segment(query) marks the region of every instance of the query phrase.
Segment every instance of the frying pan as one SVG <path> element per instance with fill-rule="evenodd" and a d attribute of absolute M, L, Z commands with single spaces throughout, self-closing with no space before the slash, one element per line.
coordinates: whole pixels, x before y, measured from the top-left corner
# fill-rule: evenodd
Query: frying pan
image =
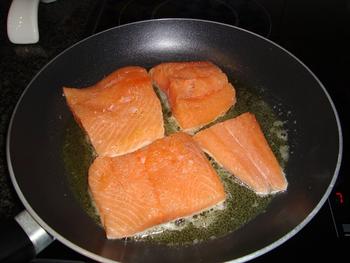
<path fill-rule="evenodd" d="M 163 19 L 138 22 L 117 27 L 87 38 L 64 51 L 44 67 L 29 84 L 18 103 L 13 114 L 8 133 L 7 147 L 8 165 L 14 186 L 28 213 L 49 235 L 82 254 L 99 261 L 190 262 L 246 261 L 263 254 L 278 246 L 293 236 L 311 220 L 325 202 L 335 182 L 339 170 L 342 152 L 342 138 L 340 124 L 335 108 L 326 90 L 314 74 L 299 60 L 287 51 L 270 41 L 253 33 L 231 26 L 210 21 L 186 19 Z M 119 67 L 130 65 L 139 65 L 148 68 L 164 61 L 188 61 L 193 60 L 209 60 L 220 66 L 228 75 L 231 80 L 235 79 L 252 87 L 271 105 L 278 105 L 280 112 L 288 112 L 292 116 L 285 125 L 289 130 L 289 140 L 293 145 L 292 152 L 285 171 L 289 184 L 287 192 L 276 196 L 264 212 L 239 229 L 222 237 L 188 246 L 177 247 L 120 240 L 106 240 L 104 230 L 85 212 L 69 186 L 68 177 L 62 158 L 62 149 L 67 121 L 71 119 L 71 114 L 62 95 L 62 86 L 82 87 L 91 85 Z"/>

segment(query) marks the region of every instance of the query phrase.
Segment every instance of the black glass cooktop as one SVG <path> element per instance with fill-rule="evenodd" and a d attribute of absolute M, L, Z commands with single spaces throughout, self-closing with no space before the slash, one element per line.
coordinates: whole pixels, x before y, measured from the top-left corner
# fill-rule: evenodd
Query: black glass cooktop
<path fill-rule="evenodd" d="M 163 18 L 173 18 L 177 17 L 203 19 L 212 20 L 229 24 L 245 28 L 250 30 L 259 32 L 264 35 L 269 36 L 271 29 L 271 18 L 269 13 L 264 6 L 255 1 L 238 0 L 236 1 L 210 0 L 194 0 L 190 1 L 166 0 L 154 0 L 150 1 L 146 0 L 133 0 L 129 1 L 120 1 L 121 8 L 118 11 L 118 16 L 116 20 L 117 24 L 123 24 L 141 20 Z"/>
<path fill-rule="evenodd" d="M 350 2 L 345 0 L 311 0 L 307 1 L 283 0 L 194 0 L 190 1 L 162 0 L 107 0 L 99 2 L 84 28 L 85 36 L 116 26 L 131 22 L 156 18 L 180 17 L 212 20 L 229 24 L 249 30 L 270 39 L 290 51 L 303 61 L 316 75 L 325 86 L 332 98 L 338 111 L 342 125 L 344 140 L 344 148 L 343 161 L 337 182 L 328 200 L 313 220 L 296 235 L 276 249 L 252 261 L 255 262 L 269 262 L 273 260 L 293 261 L 307 258 L 312 259 L 316 256 L 330 256 L 341 259 L 348 256 L 345 248 L 350 248 L 350 184 L 348 175 L 349 171 L 349 146 L 350 122 L 348 114 L 349 110 L 350 92 L 348 86 L 347 75 L 350 64 L 350 53 L 347 49 L 350 45 Z M 77 260 L 89 262 L 92 261 L 78 254 L 56 241 L 40 254 L 35 261 L 46 259 Z M 73 13 L 68 15 L 77 15 Z"/>
<path fill-rule="evenodd" d="M 325 86 L 334 101 L 342 122 L 345 149 L 342 167 L 335 187 L 330 197 L 318 219 L 324 222 L 319 224 L 323 231 L 328 231 L 329 238 L 343 238 L 349 235 L 350 214 L 349 197 L 350 182 L 347 176 L 349 169 L 347 161 L 349 155 L 348 151 L 349 117 L 346 113 L 349 108 L 350 92 L 346 84 L 347 69 L 350 64 L 349 39 L 350 1 L 313 0 L 309 1 L 275 0 L 195 0 L 191 1 L 171 0 L 127 0 L 119 1 L 107 0 L 101 12 L 101 17 L 97 24 L 96 31 L 101 31 L 114 26 L 142 20 L 162 18 L 177 17 L 204 19 L 227 23 L 254 32 L 275 42 L 287 49 L 299 58 L 312 70 Z M 318 229 L 317 225 L 311 229 Z"/>

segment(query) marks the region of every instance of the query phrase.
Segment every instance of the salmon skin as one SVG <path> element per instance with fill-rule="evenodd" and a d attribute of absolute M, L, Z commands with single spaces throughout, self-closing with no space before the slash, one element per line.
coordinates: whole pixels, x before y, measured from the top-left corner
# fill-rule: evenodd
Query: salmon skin
<path fill-rule="evenodd" d="M 287 182 L 282 169 L 272 151 L 254 115 L 250 113 L 245 113 L 237 117 L 220 123 L 219 123 L 197 133 L 194 137 L 194 139 L 204 151 L 211 156 L 221 165 L 247 186 L 256 192 L 257 194 L 264 195 L 286 190 L 287 188 Z"/>
<path fill-rule="evenodd" d="M 112 239 L 132 236 L 154 226 L 203 211 L 225 200 L 226 196 L 222 182 L 199 147 L 189 135 L 179 132 L 155 141 L 151 144 L 134 152 L 125 155 L 114 157 L 97 157 L 90 168 L 88 180 L 91 193 L 108 238 Z"/>
<path fill-rule="evenodd" d="M 217 66 L 210 62 L 203 62 L 183 62 L 163 63 L 151 68 L 150 73 L 151 77 L 155 85 L 161 89 L 167 96 L 173 116 L 178 123 L 181 129 L 191 133 L 203 126 L 213 121 L 228 111 L 230 107 L 234 105 L 236 101 L 235 90 L 233 86 L 228 81 L 227 77 Z"/>
<path fill-rule="evenodd" d="M 164 136 L 164 129 L 162 111 L 160 102 L 153 89 L 151 79 L 144 68 L 135 66 L 131 66 L 118 69 L 91 87 L 81 89 L 64 87 L 63 89 L 66 100 L 76 120 L 86 132 L 96 152 L 100 156 L 116 156 L 130 152 L 140 148 Z"/>

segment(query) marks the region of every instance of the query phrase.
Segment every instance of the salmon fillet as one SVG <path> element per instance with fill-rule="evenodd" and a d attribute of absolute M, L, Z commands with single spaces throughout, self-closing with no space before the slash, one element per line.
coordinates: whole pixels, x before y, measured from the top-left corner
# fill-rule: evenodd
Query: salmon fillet
<path fill-rule="evenodd" d="M 181 129 L 191 132 L 213 121 L 217 118 L 225 113 L 229 108 L 235 104 L 236 100 L 234 87 L 228 81 L 227 77 L 217 66 L 210 62 L 175 62 L 173 63 L 163 63 L 153 67 L 150 71 L 151 77 L 156 86 L 160 88 L 167 96 L 173 116 L 177 121 Z"/>
<path fill-rule="evenodd" d="M 162 111 L 160 102 L 152 87 L 151 79 L 144 68 L 133 66 L 118 69 L 91 87 L 81 89 L 64 87 L 63 89 L 66 100 L 76 120 L 86 132 L 90 140 L 98 155 L 103 156 L 116 156 L 130 152 L 142 147 L 164 136 L 164 131 Z"/>
<path fill-rule="evenodd" d="M 158 140 L 143 148 L 128 154 L 116 157 L 97 157 L 90 168 L 88 180 L 91 193 L 95 203 L 108 238 L 120 238 L 132 236 L 153 226 L 200 212 L 225 200 L 226 195 L 221 181 L 205 156 L 190 135 L 180 132 Z"/>
<path fill-rule="evenodd" d="M 286 190 L 287 186 L 287 182 L 282 169 L 268 144 L 260 127 L 254 115 L 250 113 L 245 113 L 235 118 L 219 123 L 199 132 L 194 136 L 194 140 L 198 143 L 201 148 L 211 156 L 220 164 L 242 182 L 257 193 L 263 195 Z"/>

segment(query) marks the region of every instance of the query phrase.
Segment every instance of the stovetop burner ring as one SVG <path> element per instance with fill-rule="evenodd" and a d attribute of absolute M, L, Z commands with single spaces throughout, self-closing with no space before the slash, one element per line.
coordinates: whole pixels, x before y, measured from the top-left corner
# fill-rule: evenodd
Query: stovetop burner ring
<path fill-rule="evenodd" d="M 209 20 L 221 20 L 223 16 L 227 16 L 227 21 L 221 21 L 228 23 L 232 25 L 238 26 L 239 22 L 239 17 L 237 11 L 233 7 L 221 0 L 192 0 L 191 3 L 186 3 L 188 4 L 182 6 L 181 18 L 195 18 Z M 164 16 L 176 18 L 177 17 L 176 12 L 174 15 L 164 14 L 165 9 L 169 8 L 167 9 L 171 12 L 177 8 L 181 8 L 181 1 L 171 0 L 165 0 L 154 7 L 151 16 L 152 19 L 159 18 Z M 212 14 L 213 9 L 207 10 L 202 8 L 196 9 L 192 7 L 192 10 L 185 10 L 183 9 L 187 7 L 190 9 L 192 4 L 197 2 L 198 4 L 202 3 L 202 5 L 208 4 L 214 6 L 218 9 L 220 7 L 225 9 L 220 11 L 222 12 L 216 15 Z M 191 11 L 186 14 L 183 13 L 187 11 Z M 219 5 L 215 6 L 215 4 L 216 3 Z"/>
<path fill-rule="evenodd" d="M 271 34 L 272 21 L 269 13 L 263 5 L 255 0 L 236 0 L 232 1 L 224 0 L 193 0 L 189 1 L 173 0 L 126 0 L 120 3 L 121 6 L 119 10 L 118 21 L 119 25 L 136 21 L 160 18 L 193 18 L 209 20 L 220 22 L 243 28 L 261 35 L 268 38 Z"/>

